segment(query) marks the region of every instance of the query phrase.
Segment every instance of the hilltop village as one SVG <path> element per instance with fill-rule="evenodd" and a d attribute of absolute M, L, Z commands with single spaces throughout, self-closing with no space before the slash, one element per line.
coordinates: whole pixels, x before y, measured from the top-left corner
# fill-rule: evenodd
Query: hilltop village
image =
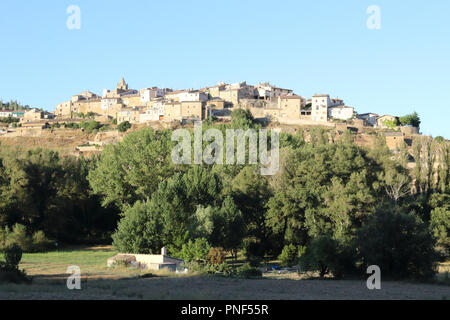
<path fill-rule="evenodd" d="M 116 118 L 118 124 L 127 121 L 133 124 L 161 121 L 166 122 L 177 122 L 202 121 L 209 117 L 213 117 L 225 119 L 237 108 L 249 109 L 256 119 L 263 119 L 282 124 L 324 124 L 337 120 L 347 120 L 360 119 L 365 125 L 383 127 L 384 121 L 394 121 L 395 116 L 388 115 L 380 116 L 376 114 L 357 114 L 354 108 L 346 105 L 342 99 L 332 98 L 326 94 L 317 94 L 309 99 L 296 94 L 290 89 L 279 88 L 268 83 L 261 83 L 255 86 L 244 82 L 233 84 L 220 83 L 215 86 L 198 89 L 180 90 L 153 87 L 138 90 L 130 89 L 123 78 L 113 91 L 104 89 L 102 96 L 87 91 L 73 96 L 71 100 L 62 103 L 57 106 L 54 114 L 57 119 L 64 120 L 76 118 L 78 115 L 91 113 L 104 118 Z"/>
<path fill-rule="evenodd" d="M 342 133 L 349 129 L 358 133 L 383 130 L 390 149 L 397 149 L 401 143 L 420 133 L 418 126 L 402 125 L 396 115 L 379 115 L 375 113 L 358 114 L 354 107 L 346 105 L 343 99 L 331 97 L 327 94 L 316 94 L 307 99 L 290 89 L 280 88 L 268 83 L 262 83 L 251 85 L 244 82 L 233 84 L 220 83 L 214 86 L 199 89 L 177 90 L 166 88 L 151 87 L 138 90 L 130 88 L 123 77 L 114 90 L 104 89 L 101 95 L 86 91 L 72 96 L 70 100 L 58 104 L 54 112 L 45 112 L 35 109 L 21 111 L 0 110 L 0 119 L 14 119 L 0 123 L 0 136 L 5 138 L 30 137 L 37 139 L 33 146 L 38 146 L 45 141 L 44 137 L 48 135 L 46 129 L 51 129 L 52 139 L 46 146 L 53 148 L 59 138 L 64 146 L 71 139 L 77 151 L 99 151 L 98 146 L 115 142 L 123 138 L 113 127 L 126 123 L 130 127 L 137 128 L 148 126 L 163 128 L 174 127 L 212 118 L 218 121 L 230 122 L 232 112 L 239 108 L 248 109 L 256 120 L 263 121 L 282 130 L 301 127 L 322 126 L 335 129 Z M 61 128 L 80 128 L 79 124 L 89 120 L 103 125 L 104 130 L 98 134 L 94 141 L 86 141 L 79 135 L 56 129 Z M 15 141 L 9 140 L 9 144 L 21 144 L 20 140 Z"/>

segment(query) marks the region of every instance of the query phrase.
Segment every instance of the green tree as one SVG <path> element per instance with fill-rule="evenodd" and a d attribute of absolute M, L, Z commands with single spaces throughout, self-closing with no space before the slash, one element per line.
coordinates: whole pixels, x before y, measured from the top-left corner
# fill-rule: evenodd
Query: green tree
<path fill-rule="evenodd" d="M 338 239 L 350 239 L 368 216 L 373 212 L 376 201 L 381 195 L 381 185 L 379 179 L 379 173 L 382 167 L 372 159 L 365 150 L 352 143 L 345 143 L 340 142 L 333 144 L 307 145 L 289 154 L 279 180 L 275 186 L 275 195 L 268 203 L 269 210 L 267 223 L 278 237 L 280 243 L 288 244 L 292 243 L 306 245 L 311 238 L 316 238 L 325 234 L 331 234 Z"/>
<path fill-rule="evenodd" d="M 271 244 L 269 243 L 270 233 L 270 229 L 267 225 L 267 204 L 272 194 L 267 178 L 265 176 L 261 176 L 255 167 L 247 166 L 237 175 L 233 181 L 233 197 L 240 211 L 242 212 L 244 221 L 246 226 L 246 236 L 258 239 L 257 243 L 262 246 L 262 252 L 264 252 L 271 249 Z"/>
<path fill-rule="evenodd" d="M 199 238 L 194 241 L 190 240 L 185 244 L 183 245 L 181 250 L 178 256 L 186 262 L 206 261 L 211 248 L 208 242 L 205 238 Z"/>
<path fill-rule="evenodd" d="M 416 111 L 413 113 L 399 118 L 400 123 L 404 126 L 411 125 L 411 126 L 419 128 L 420 127 L 421 121 L 419 116 Z"/>
<path fill-rule="evenodd" d="M 240 108 L 233 111 L 231 116 L 232 118 L 232 122 L 231 124 L 233 129 L 241 129 L 246 130 L 246 129 L 258 127 L 252 114 L 249 109 L 240 109 Z"/>
<path fill-rule="evenodd" d="M 320 277 L 322 278 L 330 272 L 336 264 L 336 258 L 338 245 L 336 241 L 331 237 L 326 235 L 322 235 L 315 239 L 313 239 L 307 248 L 304 255 L 300 259 L 300 269 L 302 272 L 319 271 Z"/>
<path fill-rule="evenodd" d="M 282 265 L 286 266 L 291 267 L 297 264 L 299 256 L 299 248 L 292 244 L 288 245 L 286 245 L 283 249 L 279 257 L 279 261 L 280 260 Z"/>
<path fill-rule="evenodd" d="M 216 246 L 218 246 L 230 251 L 236 256 L 238 250 L 241 246 L 243 238 L 245 234 L 245 225 L 243 215 L 234 201 L 229 195 L 224 200 L 218 214 L 215 218 L 214 225 L 214 230 L 211 241 Z"/>
<path fill-rule="evenodd" d="M 131 207 L 124 212 L 123 216 L 118 225 L 117 230 L 112 236 L 114 248 L 120 252 L 140 254 L 158 253 L 164 245 L 163 233 L 164 229 L 161 214 L 150 202 L 145 202 L 137 201 L 133 207 Z"/>
<path fill-rule="evenodd" d="M 358 230 L 356 240 L 357 246 L 363 262 L 363 266 L 378 265 L 385 276 L 398 278 L 430 278 L 435 274 L 437 256 L 434 250 L 435 241 L 431 235 L 427 226 L 418 216 L 412 213 L 405 213 L 399 207 L 383 206 L 378 209 L 374 215 L 369 218 L 362 228 Z"/>
<path fill-rule="evenodd" d="M 91 186 L 94 192 L 103 196 L 103 203 L 105 206 L 113 204 L 122 209 L 133 204 L 139 200 L 144 201 L 148 199 L 157 188 L 159 183 L 172 176 L 176 169 L 171 159 L 171 151 L 173 147 L 171 140 L 171 132 L 167 130 L 163 131 L 156 131 L 150 128 L 145 129 L 132 133 L 126 136 L 123 141 L 115 145 L 108 145 L 102 153 L 95 169 L 91 170 L 88 177 Z"/>

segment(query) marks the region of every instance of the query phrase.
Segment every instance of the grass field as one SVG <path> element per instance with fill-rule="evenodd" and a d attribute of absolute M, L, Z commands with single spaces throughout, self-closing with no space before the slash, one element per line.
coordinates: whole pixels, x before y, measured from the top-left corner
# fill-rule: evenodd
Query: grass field
<path fill-rule="evenodd" d="M 234 299 L 238 300 L 257 299 L 267 300 L 292 299 L 296 300 L 329 299 L 450 299 L 450 286 L 441 284 L 429 284 L 383 281 L 381 290 L 372 291 L 368 290 L 364 281 L 306 280 L 294 273 L 283 275 L 269 273 L 264 275 L 263 279 L 254 280 L 190 275 L 177 275 L 165 273 L 152 273 L 134 269 L 106 267 L 106 259 L 116 254 L 110 247 L 93 247 L 89 248 L 74 248 L 70 250 L 40 254 L 24 254 L 20 267 L 33 277 L 33 283 L 28 285 L 0 284 L 0 299 L 86 299 L 90 300 L 131 299 L 181 300 L 186 299 Z M 79 266 L 82 274 L 82 290 L 69 291 L 66 286 L 68 274 L 66 274 L 67 267 L 74 265 Z M 442 278 L 445 271 L 450 271 L 450 263 L 441 266 Z"/>

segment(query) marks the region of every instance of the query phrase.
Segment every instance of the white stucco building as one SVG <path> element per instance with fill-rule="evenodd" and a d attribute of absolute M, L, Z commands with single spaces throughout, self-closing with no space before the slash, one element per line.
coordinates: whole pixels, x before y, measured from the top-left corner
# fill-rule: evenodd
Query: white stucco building
<path fill-rule="evenodd" d="M 140 98 L 141 102 L 144 104 L 145 104 L 155 99 L 162 97 L 164 97 L 164 90 L 156 87 L 152 87 L 154 88 L 146 88 L 139 90 Z"/>
<path fill-rule="evenodd" d="M 140 117 L 139 122 L 142 123 L 157 121 L 160 121 L 164 115 L 164 103 L 161 101 L 160 103 L 159 101 L 154 103 L 152 108 L 149 108 L 144 111 L 140 113 Z"/>
<path fill-rule="evenodd" d="M 354 115 L 354 108 L 349 106 L 338 106 L 334 107 L 329 107 L 328 110 L 328 118 L 334 119 L 347 120 L 351 119 Z"/>

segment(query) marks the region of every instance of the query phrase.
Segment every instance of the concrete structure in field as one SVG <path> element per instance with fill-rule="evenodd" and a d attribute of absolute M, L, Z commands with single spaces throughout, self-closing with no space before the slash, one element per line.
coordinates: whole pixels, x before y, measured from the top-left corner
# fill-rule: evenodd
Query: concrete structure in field
<path fill-rule="evenodd" d="M 114 266 L 115 263 L 122 261 L 126 264 L 131 264 L 143 269 L 156 270 L 161 270 L 165 269 L 174 272 L 185 262 L 180 259 L 169 257 L 165 248 L 162 248 L 160 255 L 133 254 L 120 254 L 107 260 L 107 266 L 110 267 Z"/>

